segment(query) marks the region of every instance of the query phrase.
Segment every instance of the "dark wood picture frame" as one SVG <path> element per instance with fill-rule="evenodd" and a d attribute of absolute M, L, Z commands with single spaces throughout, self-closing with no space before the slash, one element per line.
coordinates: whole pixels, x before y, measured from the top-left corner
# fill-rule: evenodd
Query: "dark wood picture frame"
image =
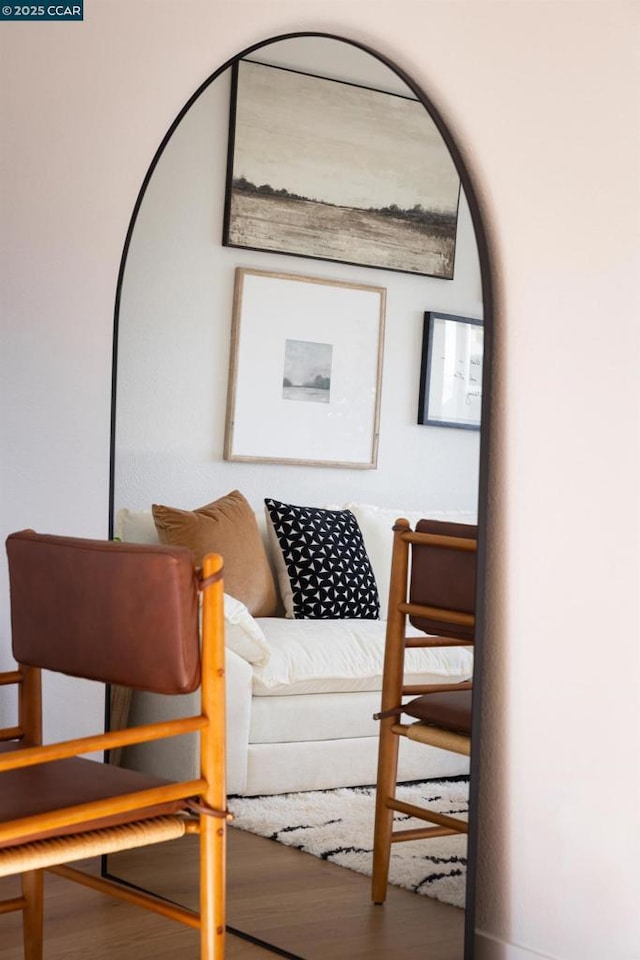
<path fill-rule="evenodd" d="M 460 187 L 460 178 L 442 135 L 418 99 L 243 59 L 233 65 L 223 237 L 223 245 L 357 265 L 453 280 Z M 403 169 L 416 171 L 400 183 L 392 173 L 404 159 Z M 367 156 L 375 154 L 375 163 L 367 163 Z"/>

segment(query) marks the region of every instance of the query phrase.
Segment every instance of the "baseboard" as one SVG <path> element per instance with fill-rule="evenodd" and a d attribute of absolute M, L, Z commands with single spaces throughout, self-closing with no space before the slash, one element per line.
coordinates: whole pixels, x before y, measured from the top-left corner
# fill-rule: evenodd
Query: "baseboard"
<path fill-rule="evenodd" d="M 497 939 L 482 931 L 476 931 L 474 945 L 474 960 L 554 960 L 549 955 L 541 953 Z"/>

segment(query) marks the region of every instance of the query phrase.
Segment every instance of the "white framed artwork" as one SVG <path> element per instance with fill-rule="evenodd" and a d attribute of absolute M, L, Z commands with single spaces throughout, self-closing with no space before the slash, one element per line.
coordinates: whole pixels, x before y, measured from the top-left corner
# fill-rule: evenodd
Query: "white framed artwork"
<path fill-rule="evenodd" d="M 386 288 L 287 274 L 237 268 L 235 279 L 230 368 L 224 454 L 226 460 L 259 461 L 370 469 L 377 466 L 379 416 L 386 296 Z"/>

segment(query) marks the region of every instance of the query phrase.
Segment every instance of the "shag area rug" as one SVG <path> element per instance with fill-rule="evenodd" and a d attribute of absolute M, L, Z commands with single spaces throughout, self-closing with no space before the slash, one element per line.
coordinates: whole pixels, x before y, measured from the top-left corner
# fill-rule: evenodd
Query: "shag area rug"
<path fill-rule="evenodd" d="M 229 807 L 235 817 L 231 826 L 263 836 L 363 874 L 371 875 L 375 799 L 375 787 L 361 787 L 254 797 L 229 797 Z M 466 835 L 455 835 L 431 839 L 401 842 L 392 844 L 389 882 L 458 907 L 464 908 L 466 877 Z M 397 791 L 398 798 L 419 805 L 427 803 L 439 812 L 465 817 L 468 809 L 468 780 L 428 781 L 400 786 Z M 396 813 L 396 824 L 407 829 L 428 825 L 422 821 Z"/>

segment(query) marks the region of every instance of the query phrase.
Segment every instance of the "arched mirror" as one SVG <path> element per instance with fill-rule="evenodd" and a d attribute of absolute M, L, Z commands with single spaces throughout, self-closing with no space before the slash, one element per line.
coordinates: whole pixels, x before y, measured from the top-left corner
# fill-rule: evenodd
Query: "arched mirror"
<path fill-rule="evenodd" d="M 356 518 L 383 610 L 393 522 L 398 515 L 479 523 L 479 568 L 482 573 L 487 437 L 481 414 L 487 407 L 490 320 L 487 251 L 472 182 L 438 113 L 410 78 L 372 51 L 340 38 L 310 34 L 280 37 L 251 48 L 209 78 L 187 104 L 163 140 L 141 189 L 125 244 L 116 305 L 110 526 L 114 535 L 130 540 L 155 539 L 163 529 L 235 518 L 229 547 L 244 556 L 243 581 L 264 577 L 249 603 L 240 586 L 229 614 L 229 683 L 235 692 L 229 696 L 229 793 L 248 805 L 229 834 L 229 923 L 232 931 L 290 957 L 408 958 L 419 944 L 435 960 L 471 957 L 475 783 L 480 755 L 476 725 L 473 735 L 470 838 L 443 838 L 442 845 L 410 856 L 383 907 L 371 906 L 366 875 L 367 817 L 357 806 L 346 835 L 328 806 L 317 825 L 300 805 L 277 815 L 272 808 L 285 795 L 334 797 L 337 789 L 362 802 L 375 778 L 377 732 L 371 716 L 380 700 L 377 687 L 332 665 L 321 683 L 305 674 L 287 689 L 294 666 L 283 657 L 278 628 L 298 629 L 302 621 L 283 616 L 287 601 L 273 525 L 265 529 L 264 501 Z M 133 852 L 110 857 L 107 871 L 172 899 L 189 902 L 196 892 L 195 861 L 167 846 L 153 863 Z M 448 810 L 466 803 L 470 762 L 433 756 L 408 761 L 401 780 L 411 783 L 436 779 Z M 109 723 L 145 722 L 163 715 L 161 698 L 112 690 Z M 440 676 L 463 678 L 474 672 L 474 691 L 480 692 L 479 650 L 443 667 Z M 113 756 L 111 761 L 159 772 L 155 746 Z M 176 743 L 161 773 L 182 775 L 194 756 L 190 744 Z M 301 854 L 285 836 L 320 826 L 316 857 Z M 344 640 L 312 640 L 325 657 L 344 655 Z M 248 510 L 259 533 L 259 547 L 243 525 Z M 342 614 L 332 611 L 319 617 L 340 625 Z M 265 600 L 264 576 L 274 588 Z"/>

